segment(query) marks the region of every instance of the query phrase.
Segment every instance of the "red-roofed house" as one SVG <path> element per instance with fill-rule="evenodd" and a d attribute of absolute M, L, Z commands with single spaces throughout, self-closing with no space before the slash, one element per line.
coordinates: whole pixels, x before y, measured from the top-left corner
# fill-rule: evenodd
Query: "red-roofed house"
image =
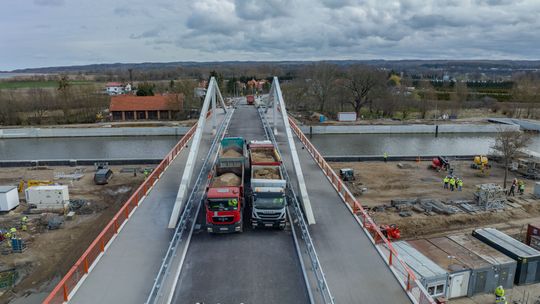
<path fill-rule="evenodd" d="M 178 113 L 183 109 L 183 95 L 171 94 L 169 95 L 145 96 L 122 95 L 118 96 L 112 96 L 109 110 L 112 115 L 112 119 L 116 121 L 125 120 L 167 120 L 176 118 Z"/>

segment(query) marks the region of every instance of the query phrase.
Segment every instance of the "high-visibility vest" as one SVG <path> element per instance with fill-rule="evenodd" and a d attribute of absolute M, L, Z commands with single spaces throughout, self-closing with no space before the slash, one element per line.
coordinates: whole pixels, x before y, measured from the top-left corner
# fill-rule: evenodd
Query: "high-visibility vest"
<path fill-rule="evenodd" d="M 502 286 L 498 286 L 495 291 L 496 298 L 497 297 L 504 297 L 505 293 L 505 292 Z"/>
<path fill-rule="evenodd" d="M 451 186 L 452 185 L 455 185 L 455 179 L 451 178 L 449 182 Z"/>
<path fill-rule="evenodd" d="M 449 181 L 450 179 L 446 177 L 443 179 L 444 183 L 449 183 Z"/>
<path fill-rule="evenodd" d="M 463 181 L 462 180 L 458 180 L 458 186 L 463 186 Z"/>

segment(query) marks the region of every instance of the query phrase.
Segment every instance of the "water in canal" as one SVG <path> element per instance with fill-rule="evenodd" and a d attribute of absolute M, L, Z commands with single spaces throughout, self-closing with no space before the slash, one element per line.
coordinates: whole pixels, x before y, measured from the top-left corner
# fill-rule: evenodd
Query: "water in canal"
<path fill-rule="evenodd" d="M 140 137 L 97 137 L 75 138 L 42 138 L 20 139 L 0 139 L 0 160 L 29 160 L 52 159 L 109 159 L 148 158 L 163 158 L 178 141 L 181 137 L 171 136 L 142 136 Z"/>
<path fill-rule="evenodd" d="M 485 154 L 490 152 L 495 140 L 496 134 L 484 133 L 460 133 L 458 134 L 441 134 L 437 137 L 432 134 L 336 134 L 314 135 L 311 140 L 323 155 L 341 156 L 342 155 L 382 155 L 385 151 L 390 155 L 462 155 Z M 532 141 L 529 147 L 532 151 L 540 152 L 540 135 L 533 135 Z"/>
<path fill-rule="evenodd" d="M 175 145 L 179 138 L 174 136 L 148 136 L 144 137 L 102 137 L 80 138 L 0 139 L 0 160 L 72 159 L 151 158 L 162 158 Z M 382 155 L 385 151 L 390 155 L 467 155 L 488 153 L 494 142 L 495 134 L 478 133 L 468 134 L 462 133 L 460 134 L 443 134 L 436 138 L 431 134 L 339 134 L 313 135 L 311 140 L 324 155 Z M 529 149 L 540 153 L 540 135 L 534 135 Z"/>

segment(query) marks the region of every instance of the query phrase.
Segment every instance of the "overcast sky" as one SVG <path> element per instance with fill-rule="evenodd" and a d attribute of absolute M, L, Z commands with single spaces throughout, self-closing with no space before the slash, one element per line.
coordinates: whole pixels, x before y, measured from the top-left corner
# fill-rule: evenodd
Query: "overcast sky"
<path fill-rule="evenodd" d="M 135 62 L 250 60 L 377 59 L 540 59 L 540 0 L 305 0 L 168 0 L 2 0 L 4 9 L 0 18 L 0 70 L 34 67 L 99 63 Z"/>

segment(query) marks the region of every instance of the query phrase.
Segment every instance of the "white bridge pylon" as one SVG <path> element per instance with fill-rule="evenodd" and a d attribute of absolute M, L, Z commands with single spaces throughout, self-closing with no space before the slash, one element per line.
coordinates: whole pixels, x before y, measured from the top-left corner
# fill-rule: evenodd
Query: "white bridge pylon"
<path fill-rule="evenodd" d="M 168 228 L 175 229 L 185 202 L 188 187 L 193 174 L 195 163 L 202 137 L 210 104 L 212 105 L 212 111 L 211 115 L 212 119 L 212 135 L 216 135 L 217 119 L 217 110 L 216 99 L 220 98 L 219 100 L 225 114 L 227 112 L 225 104 L 217 83 L 214 77 L 211 77 L 202 107 L 194 136 L 191 145 L 190 150 L 183 174 L 173 209 L 169 222 Z"/>
<path fill-rule="evenodd" d="M 294 139 L 289 123 L 287 111 L 280 87 L 278 78 L 274 76 L 268 99 L 268 105 L 272 104 L 273 111 L 273 124 L 274 134 L 277 134 L 277 107 L 279 107 L 285 128 L 286 135 L 290 149 L 294 170 L 297 178 L 301 200 L 306 218 L 309 225 L 315 224 L 316 223 L 312 209 L 306 186 Z"/>

